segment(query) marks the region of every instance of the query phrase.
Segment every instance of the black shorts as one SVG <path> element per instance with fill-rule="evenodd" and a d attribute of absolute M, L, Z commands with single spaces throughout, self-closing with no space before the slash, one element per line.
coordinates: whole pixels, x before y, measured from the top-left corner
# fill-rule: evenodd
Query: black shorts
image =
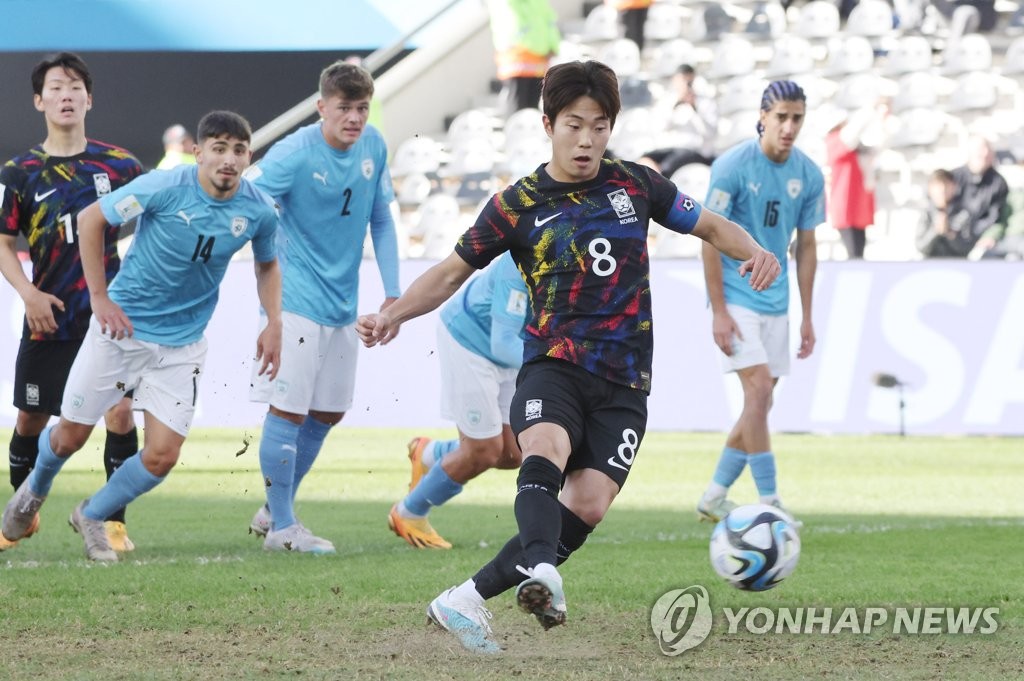
<path fill-rule="evenodd" d="M 539 359 L 524 365 L 518 375 L 517 387 L 510 409 L 510 424 L 516 435 L 536 423 L 554 423 L 564 428 L 568 433 L 572 450 L 564 474 L 580 469 L 595 469 L 608 475 L 621 489 L 636 458 L 647 425 L 647 395 L 641 391 L 610 382 L 568 362 L 551 359 Z"/>
<path fill-rule="evenodd" d="M 72 365 L 82 343 L 82 339 L 63 341 L 37 341 L 22 339 L 16 361 L 14 385 L 14 407 L 26 412 L 45 413 L 56 416 L 60 414 L 64 388 Z"/>

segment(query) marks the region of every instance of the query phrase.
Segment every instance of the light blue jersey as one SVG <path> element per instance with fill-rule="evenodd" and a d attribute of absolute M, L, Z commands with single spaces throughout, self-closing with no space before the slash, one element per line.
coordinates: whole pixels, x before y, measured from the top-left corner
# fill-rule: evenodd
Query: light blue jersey
<path fill-rule="evenodd" d="M 394 198 L 388 169 L 386 144 L 378 131 L 367 124 L 358 140 L 346 151 L 336 150 L 324 141 L 319 122 L 301 128 L 273 145 L 262 160 L 247 171 L 246 176 L 275 199 L 280 208 L 281 229 L 278 242 L 283 278 L 283 309 L 305 317 L 325 326 L 339 327 L 354 323 L 357 315 L 359 271 L 368 224 L 386 296 L 399 297 L 397 238 L 389 205 Z"/>
<path fill-rule="evenodd" d="M 774 163 L 763 153 L 758 137 L 732 147 L 712 163 L 709 192 L 704 206 L 723 215 L 746 229 L 761 246 L 775 254 L 782 267 L 780 275 L 766 291 L 756 293 L 737 273 L 740 262 L 721 254 L 725 302 L 743 306 L 762 314 L 777 315 L 787 314 L 789 305 L 788 248 L 794 229 L 812 230 L 825 221 L 824 179 L 821 170 L 799 149 L 794 148 L 784 163 Z"/>
<path fill-rule="evenodd" d="M 100 199 L 99 204 L 106 221 L 116 225 L 138 217 L 134 240 L 109 290 L 109 297 L 121 307 L 133 324 L 135 338 L 174 347 L 190 344 L 201 338 L 216 305 L 220 285 L 232 256 L 251 240 L 256 261 L 269 262 L 275 258 L 274 238 L 278 219 L 271 199 L 244 179 L 231 199 L 218 200 L 208 195 L 200 186 L 196 166 L 182 166 L 171 170 L 147 173 Z"/>
<path fill-rule="evenodd" d="M 508 251 L 460 290 L 458 294 L 447 303 L 441 312 L 441 319 L 456 341 L 471 351 L 502 367 L 519 368 L 523 360 L 523 341 L 521 333 L 528 310 L 528 294 L 524 281 Z"/>

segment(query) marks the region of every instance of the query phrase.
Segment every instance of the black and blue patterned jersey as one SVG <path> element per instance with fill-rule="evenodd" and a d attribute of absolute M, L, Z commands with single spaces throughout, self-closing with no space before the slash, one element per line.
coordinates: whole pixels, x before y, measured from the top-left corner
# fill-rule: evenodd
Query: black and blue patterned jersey
<path fill-rule="evenodd" d="M 694 228 L 702 208 L 661 175 L 639 164 L 605 158 L 595 179 L 579 183 L 564 183 L 553 180 L 543 166 L 493 197 L 455 248 L 468 264 L 480 269 L 504 251 L 511 251 L 530 292 L 531 312 L 525 327 L 524 363 L 542 356 L 568 361 L 606 380 L 646 392 L 650 392 L 653 349 L 653 327 L 647 242 L 649 221 L 654 220 L 672 230 L 687 234 Z"/>
<path fill-rule="evenodd" d="M 47 154 L 40 145 L 9 161 L 0 170 L 0 233 L 12 236 L 23 234 L 29 245 L 32 267 L 32 282 L 39 290 L 57 296 L 65 305 L 65 311 L 53 310 L 59 328 L 52 334 L 30 334 L 26 322 L 22 336 L 34 340 L 68 340 L 84 338 L 88 326 L 91 309 L 77 242 L 77 214 L 84 208 L 142 173 L 142 164 L 125 149 L 89 139 L 85 151 L 72 157 L 57 157 Z M 104 262 L 108 283 L 118 271 L 120 262 L 116 249 L 117 227 L 111 227 L 105 235 Z"/>

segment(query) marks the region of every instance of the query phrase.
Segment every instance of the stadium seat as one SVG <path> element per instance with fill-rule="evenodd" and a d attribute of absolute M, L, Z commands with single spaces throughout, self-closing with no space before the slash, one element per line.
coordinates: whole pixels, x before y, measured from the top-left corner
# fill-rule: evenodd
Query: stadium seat
<path fill-rule="evenodd" d="M 543 125 L 542 112 L 536 108 L 528 108 L 516 111 L 507 118 L 503 127 L 506 148 L 525 138 L 538 138 L 545 142 L 547 138 Z"/>
<path fill-rule="evenodd" d="M 396 198 L 401 208 L 419 207 L 438 185 L 436 179 L 432 181 L 425 173 L 415 172 L 407 174 L 400 178 L 395 178 Z"/>
<path fill-rule="evenodd" d="M 447 147 L 451 149 L 470 139 L 492 139 L 499 122 L 492 116 L 479 109 L 469 109 L 457 115 L 452 121 L 447 132 Z"/>
<path fill-rule="evenodd" d="M 982 72 L 990 69 L 993 61 L 992 48 L 987 38 L 980 34 L 968 34 L 947 46 L 942 55 L 942 73 L 949 75 L 956 75 L 971 71 Z"/>
<path fill-rule="evenodd" d="M 446 194 L 441 193 L 431 195 L 422 205 L 418 221 L 409 233 L 410 237 L 419 238 L 423 246 L 422 257 L 441 259 L 450 254 L 457 240 L 465 229 L 457 199 Z"/>
<path fill-rule="evenodd" d="M 953 91 L 946 106 L 948 112 L 961 115 L 973 111 L 981 110 L 990 111 L 996 107 L 999 95 L 995 77 L 987 71 L 978 71 L 961 74 L 956 80 Z"/>
<path fill-rule="evenodd" d="M 826 0 L 811 0 L 801 8 L 797 20 L 791 28 L 793 33 L 797 36 L 810 40 L 826 39 L 834 36 L 840 32 L 840 17 L 837 6 L 833 3 Z"/>
<path fill-rule="evenodd" d="M 441 145 L 431 138 L 426 136 L 414 136 L 400 143 L 389 166 L 393 177 L 402 177 L 409 174 L 427 174 L 437 172 L 442 162 Z"/>
<path fill-rule="evenodd" d="M 898 39 L 888 54 L 881 70 L 884 75 L 891 76 L 896 76 L 930 70 L 933 66 L 933 55 L 931 45 L 927 39 L 918 35 L 907 35 Z"/>
<path fill-rule="evenodd" d="M 619 39 L 619 24 L 618 13 L 614 7 L 602 3 L 596 6 L 588 13 L 584 23 L 582 39 L 587 42 L 599 42 Z"/>
<path fill-rule="evenodd" d="M 754 48 L 750 41 L 732 34 L 723 36 L 714 50 L 711 65 L 706 75 L 710 79 L 719 79 L 752 73 L 756 64 Z"/>
<path fill-rule="evenodd" d="M 872 72 L 868 71 L 848 75 L 840 81 L 831 102 L 838 106 L 850 110 L 854 110 L 874 103 L 882 96 L 895 94 L 897 86 L 895 82 L 884 78 Z"/>
<path fill-rule="evenodd" d="M 680 191 L 702 203 L 708 192 L 710 184 L 710 166 L 700 163 L 689 163 L 678 168 L 672 175 L 670 179 Z"/>
<path fill-rule="evenodd" d="M 488 172 L 494 167 L 496 159 L 496 152 L 491 137 L 466 137 L 455 140 L 454 146 L 450 149 L 448 162 L 442 167 L 440 174 L 446 177 L 461 177 L 467 175 Z"/>
<path fill-rule="evenodd" d="M 851 34 L 872 38 L 879 38 L 891 35 L 893 31 L 893 14 L 891 6 L 884 0 L 861 0 L 852 10 L 847 20 L 846 31 Z"/>
<path fill-rule="evenodd" d="M 506 145 L 504 161 L 499 164 L 499 170 L 508 182 L 514 181 L 533 172 L 540 164 L 549 160 L 551 152 L 550 145 L 546 136 L 542 138 L 524 137 L 510 142 Z"/>
<path fill-rule="evenodd" d="M 652 75 L 657 78 L 664 78 L 673 75 L 683 63 L 687 63 L 695 66 L 697 61 L 697 50 L 690 41 L 682 38 L 678 38 L 659 44 L 651 49 L 649 62 Z"/>
<path fill-rule="evenodd" d="M 632 39 L 620 38 L 609 42 L 603 45 L 598 52 L 598 60 L 610 67 L 620 79 L 635 75 L 640 71 L 641 59 L 639 47 Z"/>
<path fill-rule="evenodd" d="M 681 35 L 683 27 L 683 9 L 676 5 L 665 2 L 655 2 L 650 6 L 643 29 L 645 39 L 652 41 L 667 41 L 675 39 Z"/>
<path fill-rule="evenodd" d="M 759 105 L 761 97 L 765 88 L 768 84 L 768 80 L 755 74 L 751 73 L 731 78 L 719 87 L 719 93 L 716 100 L 719 115 L 728 115 L 738 111 L 748 110 Z"/>
<path fill-rule="evenodd" d="M 919 72 L 902 75 L 897 82 L 897 91 L 892 101 L 892 110 L 897 113 L 912 109 L 932 108 L 938 103 L 941 79 L 928 72 Z"/>
<path fill-rule="evenodd" d="M 765 76 L 772 80 L 784 77 L 790 77 L 811 72 L 814 67 L 814 60 L 810 43 L 806 39 L 796 36 L 788 36 L 782 39 L 775 41 L 772 56 L 765 70 Z"/>
<path fill-rule="evenodd" d="M 758 2 L 755 7 L 743 33 L 744 36 L 752 40 L 773 40 L 786 37 L 787 21 L 785 11 L 779 3 L 772 1 L 770 2 Z"/>
<path fill-rule="evenodd" d="M 1003 63 L 1001 71 L 1003 75 L 1017 77 L 1024 75 L 1024 35 L 1014 39 L 1007 48 L 1003 58 Z"/>
<path fill-rule="evenodd" d="M 624 110 L 618 117 L 609 142 L 609 148 L 617 157 L 627 160 L 634 161 L 650 151 L 661 146 L 660 135 L 663 131 L 657 124 L 657 118 L 649 107 L 640 107 L 632 109 Z"/>
<path fill-rule="evenodd" d="M 759 97 L 750 109 L 741 111 L 736 111 L 727 116 L 720 117 L 715 145 L 716 152 L 720 154 L 729 148 L 740 142 L 748 139 L 756 135 L 756 126 L 759 119 Z"/>
<path fill-rule="evenodd" d="M 922 147 L 934 147 L 939 141 L 949 116 L 934 109 L 934 104 L 906 110 L 896 115 L 896 123 L 889 140 L 889 146 L 895 149 L 917 146 Z"/>
<path fill-rule="evenodd" d="M 848 36 L 839 36 L 828 42 L 828 55 L 826 63 L 822 69 L 823 76 L 839 76 L 869 71 L 874 65 L 874 52 L 868 40 L 862 36 L 852 35 Z M 824 0 L 813 0 L 818 3 Z"/>

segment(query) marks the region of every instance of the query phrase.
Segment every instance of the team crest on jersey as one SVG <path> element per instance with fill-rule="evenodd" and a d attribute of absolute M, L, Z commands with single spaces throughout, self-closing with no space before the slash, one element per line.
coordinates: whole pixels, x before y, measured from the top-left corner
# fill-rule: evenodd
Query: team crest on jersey
<path fill-rule="evenodd" d="M 526 421 L 536 419 L 542 417 L 542 400 L 538 399 L 530 399 L 526 401 L 525 408 L 525 412 L 524 416 Z"/>
<path fill-rule="evenodd" d="M 94 186 L 97 196 L 103 196 L 110 193 L 112 189 L 110 179 L 108 173 L 97 173 L 93 175 Z"/>
<path fill-rule="evenodd" d="M 28 406 L 39 406 L 40 398 L 40 390 L 38 384 L 26 384 L 26 402 Z"/>
<path fill-rule="evenodd" d="M 629 217 L 635 215 L 635 210 L 631 200 L 625 188 L 606 194 L 613 208 L 620 219 Z"/>
<path fill-rule="evenodd" d="M 802 181 L 799 179 L 790 179 L 787 183 L 787 191 L 790 197 L 795 200 L 802 190 Z"/>
<path fill-rule="evenodd" d="M 230 229 L 233 236 L 238 237 L 242 235 L 246 231 L 248 224 L 247 218 L 242 216 L 232 218 Z"/>
<path fill-rule="evenodd" d="M 374 170 L 374 163 L 372 159 L 368 158 L 362 160 L 362 173 L 367 180 L 370 180 L 373 174 Z"/>

